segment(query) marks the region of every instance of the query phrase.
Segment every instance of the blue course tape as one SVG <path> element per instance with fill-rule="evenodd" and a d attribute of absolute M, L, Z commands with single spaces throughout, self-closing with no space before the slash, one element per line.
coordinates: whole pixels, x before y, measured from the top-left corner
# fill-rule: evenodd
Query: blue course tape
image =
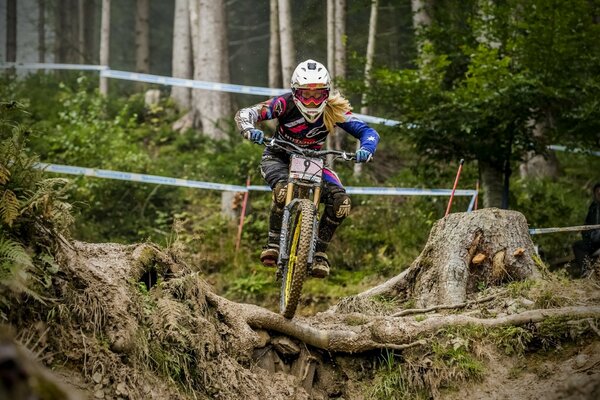
<path fill-rule="evenodd" d="M 549 144 L 548 149 L 558 151 L 565 151 L 577 153 L 580 153 L 588 155 L 588 154 L 600 157 L 600 151 L 590 151 L 582 149 L 576 148 L 572 148 L 572 149 L 565 147 L 567 146 L 559 145 L 550 145 Z"/>
<path fill-rule="evenodd" d="M 0 69 L 7 69 L 11 68 L 22 69 L 35 69 L 58 70 L 82 70 L 99 71 L 106 70 L 110 67 L 106 66 L 95 65 L 73 64 L 45 63 L 15 63 L 9 62 L 0 64 Z"/>
<path fill-rule="evenodd" d="M 102 70 L 100 76 L 105 77 L 127 80 L 136 81 L 166 85 L 187 87 L 189 88 L 211 90 L 235 93 L 270 96 L 277 96 L 289 92 L 289 90 L 251 86 L 212 82 L 162 76 L 113 70 Z"/>
<path fill-rule="evenodd" d="M 126 71 L 112 70 L 107 66 L 76 64 L 42 63 L 0 63 L 0 69 L 14 68 L 19 69 L 42 69 L 65 70 L 87 70 L 100 71 L 101 77 L 143 82 L 165 85 L 176 86 L 198 89 L 210 90 L 244 94 L 259 95 L 269 97 L 281 95 L 290 91 L 289 89 L 270 88 L 203 81 L 131 72 Z M 401 123 L 397 121 L 383 118 L 360 114 L 353 114 L 358 118 L 368 123 L 382 124 L 388 126 L 395 126 Z"/>
<path fill-rule="evenodd" d="M 152 175 L 141 174 L 109 170 L 88 168 L 54 164 L 38 163 L 36 167 L 45 171 L 49 172 L 89 176 L 103 178 L 138 182 L 159 184 L 204 189 L 226 191 L 245 192 L 249 190 L 244 186 L 214 183 L 175 178 Z"/>
<path fill-rule="evenodd" d="M 215 183 L 160 176 L 109 170 L 54 164 L 41 163 L 37 163 L 36 168 L 49 172 L 77 175 L 82 175 L 95 177 L 128 181 L 187 187 L 194 188 L 224 191 L 244 192 L 251 191 L 271 191 L 270 187 L 253 185 L 245 186 Z M 346 187 L 347 193 L 352 194 L 377 195 L 396 195 L 413 196 L 418 195 L 441 196 L 449 196 L 453 190 L 446 189 L 391 188 L 380 187 Z M 475 190 L 455 190 L 455 196 L 473 196 L 472 203 L 477 193 Z M 470 206 L 469 211 L 473 208 Z"/>

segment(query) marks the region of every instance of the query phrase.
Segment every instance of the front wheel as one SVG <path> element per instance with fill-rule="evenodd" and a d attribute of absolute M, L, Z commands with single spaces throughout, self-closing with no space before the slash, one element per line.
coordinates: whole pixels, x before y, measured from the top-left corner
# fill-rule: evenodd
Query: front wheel
<path fill-rule="evenodd" d="M 280 298 L 280 313 L 286 318 L 293 318 L 301 295 L 302 286 L 307 273 L 307 262 L 312 243 L 314 220 L 316 216 L 314 204 L 309 200 L 302 200 L 293 206 L 290 215 L 290 222 L 287 241 L 289 252 L 289 260 L 283 265 Z"/>

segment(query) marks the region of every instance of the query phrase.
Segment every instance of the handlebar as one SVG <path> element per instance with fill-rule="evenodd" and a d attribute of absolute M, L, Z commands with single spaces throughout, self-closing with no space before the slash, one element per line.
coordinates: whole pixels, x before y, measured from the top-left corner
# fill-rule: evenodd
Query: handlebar
<path fill-rule="evenodd" d="M 336 158 L 340 158 L 346 161 L 356 160 L 356 154 L 354 153 L 332 150 L 319 150 L 305 149 L 286 141 L 279 140 L 273 137 L 265 137 L 263 144 L 267 147 L 273 147 L 281 149 L 287 152 L 295 153 L 309 157 L 323 158 L 328 155 L 332 155 Z"/>

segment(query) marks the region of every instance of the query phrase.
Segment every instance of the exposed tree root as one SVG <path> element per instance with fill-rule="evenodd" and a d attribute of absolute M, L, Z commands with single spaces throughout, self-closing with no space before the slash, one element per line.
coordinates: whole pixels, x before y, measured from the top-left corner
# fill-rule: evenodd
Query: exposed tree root
<path fill-rule="evenodd" d="M 363 324 L 355 326 L 346 326 L 342 327 L 338 324 L 335 328 L 329 329 L 317 328 L 299 319 L 288 320 L 278 314 L 254 305 L 233 303 L 221 298 L 219 302 L 221 306 L 239 308 L 239 316 L 245 318 L 248 325 L 255 329 L 264 329 L 278 332 L 298 339 L 311 346 L 330 351 L 352 353 L 356 353 L 385 348 L 402 350 L 408 347 L 426 344 L 417 338 L 434 333 L 441 329 L 451 326 L 477 325 L 490 328 L 511 325 L 519 326 L 524 324 L 541 322 L 549 318 L 566 318 L 571 319 L 594 318 L 600 318 L 600 306 L 586 306 L 568 307 L 553 309 L 537 309 L 501 317 L 485 319 L 462 315 L 449 315 L 431 318 L 419 322 L 410 317 L 380 317 L 376 316 L 366 317 Z M 326 321 L 320 320 L 320 326 L 326 325 Z M 216 296 L 211 296 L 216 300 Z"/>
<path fill-rule="evenodd" d="M 394 317 L 399 317 L 408 315 L 428 313 L 432 311 L 463 308 L 474 304 L 478 304 L 490 301 L 498 297 L 499 293 L 494 294 L 483 298 L 462 303 L 453 305 L 439 305 L 426 308 L 414 309 L 409 309 L 403 310 L 391 315 Z"/>

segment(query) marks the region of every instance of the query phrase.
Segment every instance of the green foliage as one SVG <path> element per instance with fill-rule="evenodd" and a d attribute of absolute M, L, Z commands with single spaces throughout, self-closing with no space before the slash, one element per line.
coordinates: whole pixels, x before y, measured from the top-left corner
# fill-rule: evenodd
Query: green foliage
<path fill-rule="evenodd" d="M 536 282 L 534 280 L 526 279 L 525 280 L 510 282 L 506 287 L 512 298 L 523 296 L 527 296 L 531 288 L 535 286 Z"/>
<path fill-rule="evenodd" d="M 66 181 L 62 179 L 43 179 L 42 173 L 37 165 L 37 158 L 29 154 L 27 147 L 27 137 L 31 133 L 16 121 L 26 113 L 20 104 L 14 103 L 0 103 L 0 161 L 0 209 L 0 317 L 6 318 L 5 311 L 9 310 L 11 302 L 21 294 L 26 294 L 39 301 L 43 301 L 43 291 L 48 288 L 51 282 L 51 275 L 57 272 L 58 267 L 50 253 L 49 248 L 58 235 L 67 233 L 72 220 L 70 213 L 70 205 L 64 201 Z"/>
<path fill-rule="evenodd" d="M 271 275 L 262 273 L 254 273 L 247 276 L 236 278 L 230 285 L 228 289 L 227 296 L 231 295 L 235 298 L 246 299 L 250 298 L 255 299 L 260 295 L 265 293 L 270 287 L 273 287 L 273 279 Z"/>
<path fill-rule="evenodd" d="M 368 398 L 385 400 L 389 399 L 400 400 L 410 400 L 427 399 L 429 397 L 425 391 L 414 388 L 409 377 L 402 364 L 396 361 L 396 357 L 393 352 L 387 351 L 380 358 L 379 366 L 377 370 L 373 384 L 368 390 Z"/>
<path fill-rule="evenodd" d="M 522 355 L 527 349 L 533 338 L 533 333 L 528 329 L 516 326 L 508 326 L 494 329 L 489 333 L 489 337 L 493 343 L 503 351 L 506 355 Z"/>

